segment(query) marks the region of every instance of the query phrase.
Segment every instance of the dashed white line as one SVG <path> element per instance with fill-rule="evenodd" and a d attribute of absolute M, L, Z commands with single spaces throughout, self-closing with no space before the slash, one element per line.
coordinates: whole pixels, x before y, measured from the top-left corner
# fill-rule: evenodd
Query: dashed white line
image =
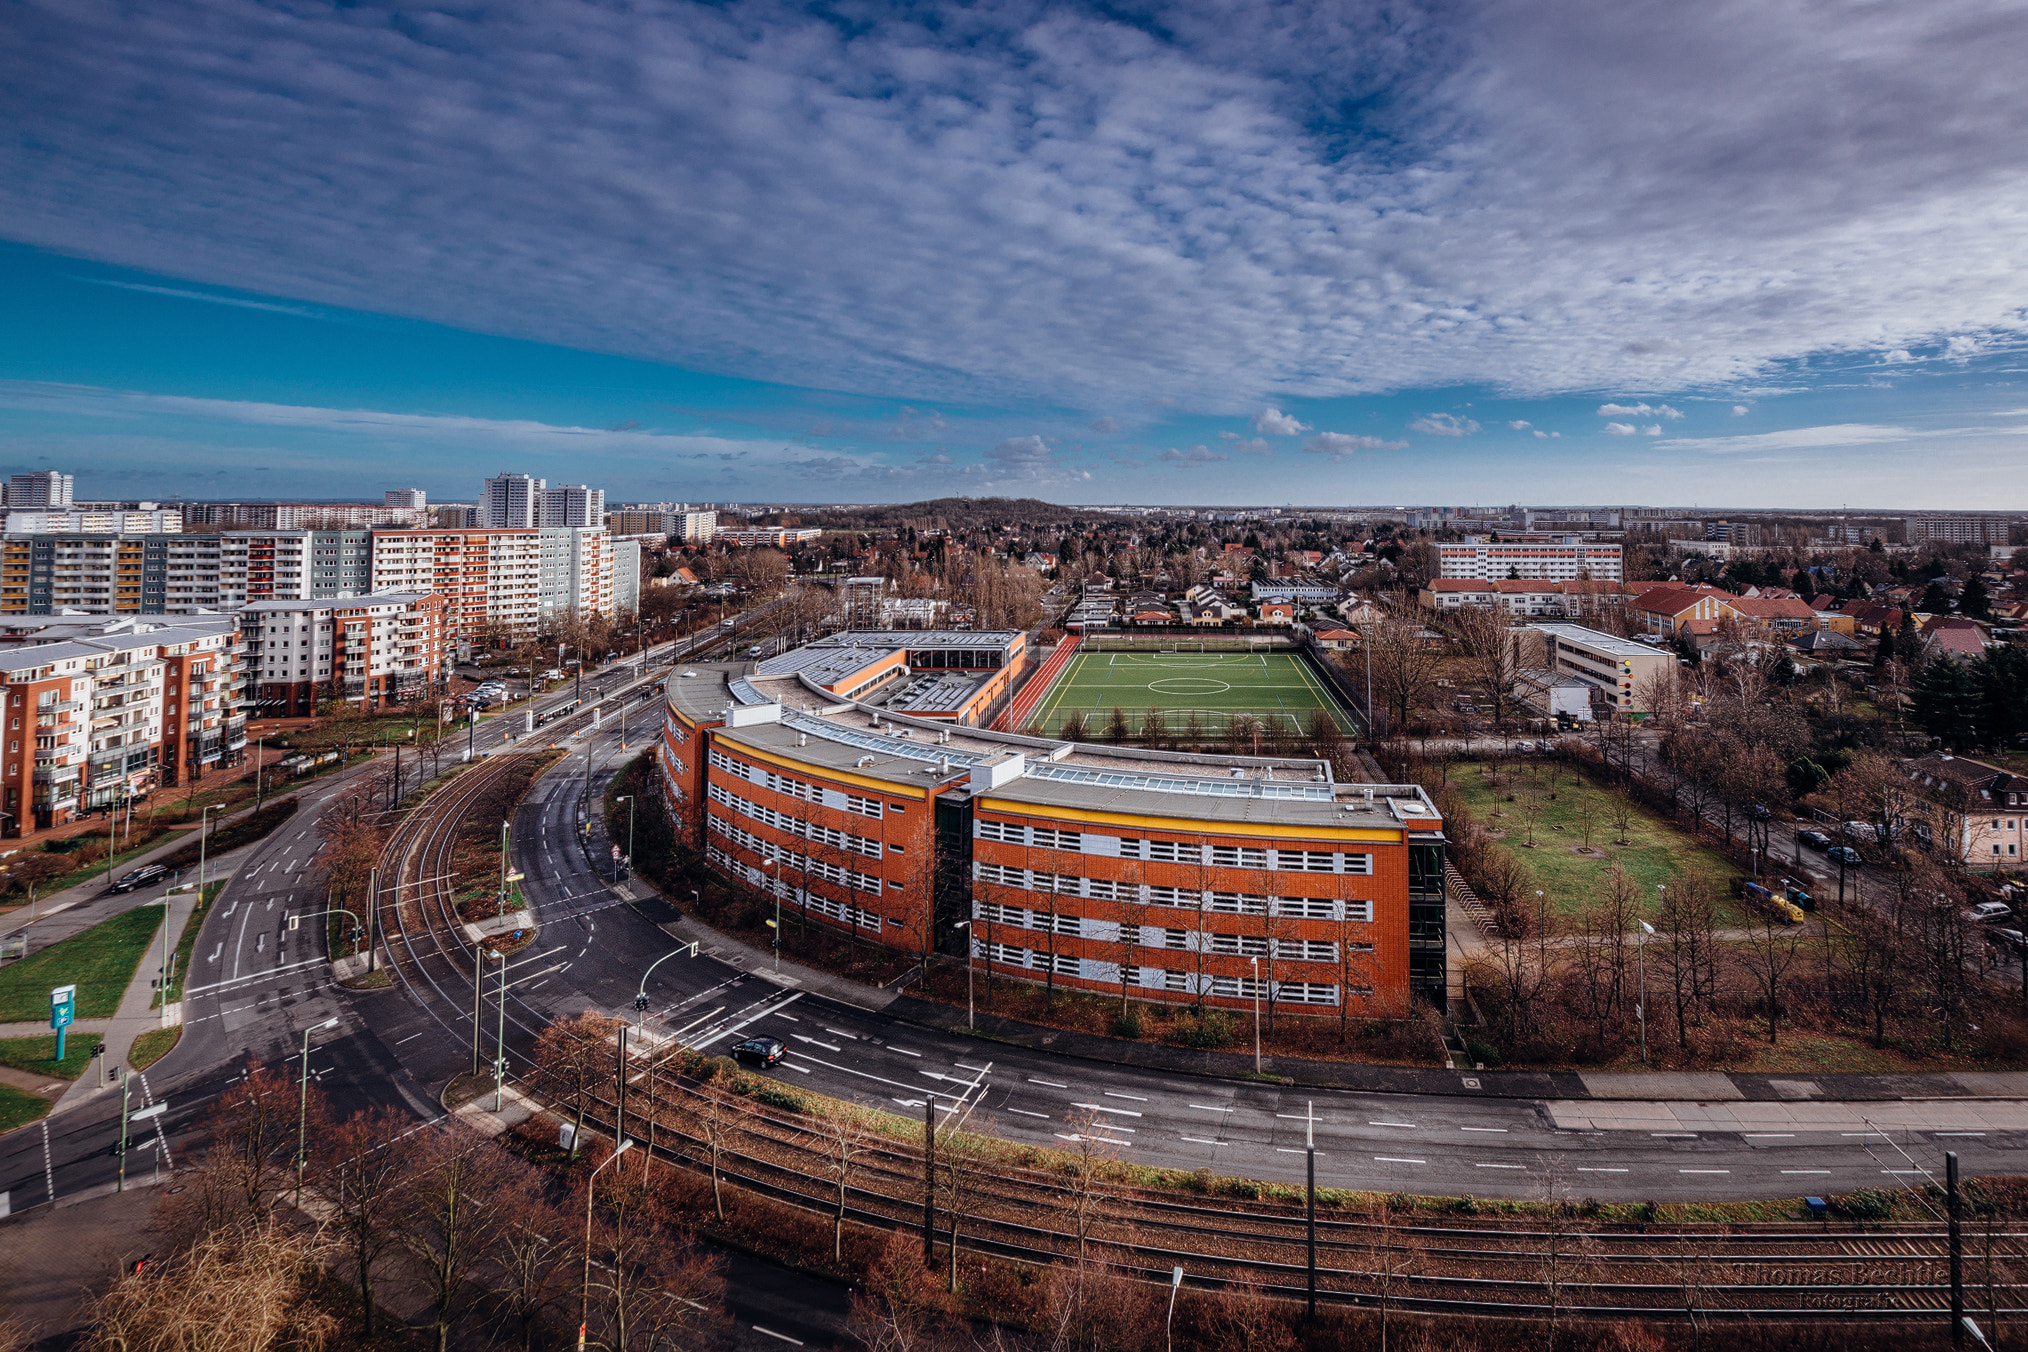
<path fill-rule="evenodd" d="M 1007 1111 L 1017 1114 L 1045 1120 L 1049 1118 L 1048 1114 L 1026 1110 L 1018 1109 L 1009 1107 Z"/>
<path fill-rule="evenodd" d="M 1816 1169 L 1786 1169 L 1779 1172 L 1784 1175 L 1829 1175 L 1832 1171 L 1826 1169 L 1822 1170 Z"/>
<path fill-rule="evenodd" d="M 1137 1095 L 1112 1091 L 1102 1091 L 1102 1096 L 1135 1101 L 1147 1101 L 1146 1096 Z"/>
<path fill-rule="evenodd" d="M 1093 1103 L 1073 1103 L 1071 1106 L 1101 1113 L 1139 1117 L 1143 1116 L 1142 1112 L 1107 1107 Z"/>
<path fill-rule="evenodd" d="M 1499 1128 L 1469 1127 L 1461 1127 L 1460 1131 L 1493 1133 L 1506 1134 L 1509 1129 Z"/>
<path fill-rule="evenodd" d="M 897 1053 L 914 1057 L 921 1058 L 922 1054 L 918 1052 L 902 1047 L 890 1045 L 888 1049 Z"/>
<path fill-rule="evenodd" d="M 1592 1172 L 1625 1173 L 1629 1171 L 1624 1167 L 1594 1167 L 1578 1166 L 1576 1172 Z"/>
<path fill-rule="evenodd" d="M 1512 1169 L 1516 1170 L 1525 1169 L 1525 1165 L 1490 1163 L 1475 1164 L 1475 1168 L 1488 1169 Z"/>
<path fill-rule="evenodd" d="M 1368 1121 L 1368 1125 L 1372 1126 L 1415 1129 L 1418 1124 L 1390 1121 Z"/>
<path fill-rule="evenodd" d="M 756 1324 L 749 1326 L 756 1332 L 795 1346 L 806 1346 L 803 1341 Z"/>
<path fill-rule="evenodd" d="M 1679 1169 L 1679 1174 L 1729 1174 L 1730 1169 Z"/>
<path fill-rule="evenodd" d="M 408 1041 L 414 1040 L 424 1035 L 422 1032 L 419 1032 L 398 1040 L 394 1045 L 402 1045 Z"/>
<path fill-rule="evenodd" d="M 1743 1139 L 1759 1139 L 1792 1138 L 1795 1133 L 1742 1133 Z"/>
<path fill-rule="evenodd" d="M 1029 1077 L 1027 1082 L 1050 1087 L 1067 1089 L 1067 1084 L 1038 1079 Z"/>
<path fill-rule="evenodd" d="M 1372 1158 L 1377 1162 L 1393 1162 L 1413 1164 L 1426 1164 L 1427 1160 L 1416 1158 L 1388 1157 L 1377 1156 Z"/>
<path fill-rule="evenodd" d="M 1930 1134 L 1937 1137 L 1984 1137 L 1987 1133 L 1980 1131 L 1937 1131 Z"/>
<path fill-rule="evenodd" d="M 1651 1137 L 1656 1138 L 1679 1138 L 1696 1139 L 1697 1133 L 1680 1132 L 1678 1133 L 1650 1133 Z"/>
<path fill-rule="evenodd" d="M 1222 1142 L 1208 1139 L 1185 1135 L 1181 1135 L 1179 1139 L 1190 1142 L 1216 1146 L 1222 1144 Z"/>
<path fill-rule="evenodd" d="M 1224 1113 L 1230 1113 L 1235 1112 L 1234 1108 L 1192 1103 L 1187 1105 L 1191 1109 Z"/>

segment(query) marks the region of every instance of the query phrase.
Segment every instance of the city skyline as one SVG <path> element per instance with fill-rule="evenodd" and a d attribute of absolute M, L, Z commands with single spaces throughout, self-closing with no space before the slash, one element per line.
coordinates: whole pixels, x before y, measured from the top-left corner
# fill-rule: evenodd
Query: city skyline
<path fill-rule="evenodd" d="M 871 9 L 848 18 L 767 6 L 435 14 L 410 25 L 358 9 L 311 16 L 223 3 L 192 25 L 164 12 L 25 11 L 5 22 L 18 76 L 0 97 L 17 134 L 0 149 L 0 472 L 68 466 L 107 496 L 369 497 L 390 486 L 461 499 L 501 469 L 606 486 L 612 499 L 894 501 L 961 493 L 1151 503 L 1623 501 L 1892 509 L 2021 508 L 2022 491 L 1993 470 L 2020 462 L 2028 418 L 2020 367 L 2028 288 L 2016 208 L 2028 159 L 2016 135 L 2028 98 L 2004 73 L 2028 47 L 2022 17 L 1972 4 L 1822 17 L 1803 7 L 1454 8 Z"/>

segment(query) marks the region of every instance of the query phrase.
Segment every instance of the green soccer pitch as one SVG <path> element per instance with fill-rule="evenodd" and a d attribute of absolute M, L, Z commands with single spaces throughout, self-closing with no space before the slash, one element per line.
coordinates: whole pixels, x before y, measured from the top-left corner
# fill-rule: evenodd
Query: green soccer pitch
<path fill-rule="evenodd" d="M 1137 730 L 1148 711 L 1160 709 L 1170 735 L 1179 734 L 1193 712 L 1199 715 L 1206 735 L 1222 737 L 1232 716 L 1278 716 L 1300 733 L 1307 733 L 1314 712 L 1323 709 L 1346 735 L 1356 732 L 1356 720 L 1296 654 L 1285 652 L 1214 652 L 1103 651 L 1076 653 L 1030 721 L 1047 735 L 1055 735 L 1074 711 L 1084 714 L 1089 735 L 1095 735 L 1117 706 Z"/>

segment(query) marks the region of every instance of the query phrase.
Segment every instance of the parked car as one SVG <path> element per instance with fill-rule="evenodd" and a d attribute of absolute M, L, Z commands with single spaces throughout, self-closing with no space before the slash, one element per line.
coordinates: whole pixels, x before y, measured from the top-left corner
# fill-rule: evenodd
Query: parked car
<path fill-rule="evenodd" d="M 541 679 L 548 681 L 562 680 L 564 673 L 561 669 L 555 668 L 551 668 L 541 673 Z"/>
<path fill-rule="evenodd" d="M 110 891 L 114 893 L 123 893 L 130 892 L 168 875 L 169 869 L 159 864 L 145 864 L 122 876 L 111 886 Z"/>
<path fill-rule="evenodd" d="M 1819 850 L 1828 850 L 1832 844 L 1831 837 L 1821 831 L 1812 829 L 1797 831 L 1797 839 L 1803 844 Z"/>
<path fill-rule="evenodd" d="M 748 649 L 747 656 L 750 659 L 758 659 L 763 656 L 765 645 L 761 644 L 755 644 Z"/>
<path fill-rule="evenodd" d="M 2004 903 L 1993 901 L 1976 903 L 1968 908 L 1967 915 L 1978 923 L 1989 924 L 2012 918 L 2013 914 L 2011 908 Z"/>
<path fill-rule="evenodd" d="M 1749 806 L 1748 813 L 1753 820 L 1760 821 L 1770 820 L 1773 814 L 1770 808 L 1763 804 L 1756 803 Z"/>
<path fill-rule="evenodd" d="M 757 1037 L 741 1042 L 733 1047 L 732 1054 L 739 1061 L 765 1069 L 777 1063 L 785 1056 L 787 1049 L 785 1043 L 778 1039 L 769 1037 Z"/>
<path fill-rule="evenodd" d="M 1515 743 L 1515 748 L 1518 753 L 1533 753 L 1536 749 L 1536 743 L 1531 740 L 1523 740 Z"/>
<path fill-rule="evenodd" d="M 1851 866 L 1859 866 L 1864 863 L 1864 859 L 1860 852 L 1850 846 L 1834 846 L 1827 851 L 1828 856 L 1834 861 L 1841 862 Z"/>
<path fill-rule="evenodd" d="M 2028 935 L 2024 935 L 2022 931 L 2014 928 L 1995 925 L 1985 928 L 1982 932 L 1986 940 L 1994 946 L 2010 950 L 2018 954 L 2028 950 Z"/>

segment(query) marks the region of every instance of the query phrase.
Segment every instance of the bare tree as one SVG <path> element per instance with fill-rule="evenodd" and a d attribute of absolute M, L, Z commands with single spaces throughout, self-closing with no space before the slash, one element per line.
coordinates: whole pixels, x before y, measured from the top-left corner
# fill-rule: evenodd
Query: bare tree
<path fill-rule="evenodd" d="M 1771 908 L 1756 915 L 1747 926 L 1742 951 L 1742 960 L 1754 979 L 1765 1005 L 1771 1045 L 1778 1041 L 1778 1021 L 1781 1010 L 1780 996 L 1784 981 L 1799 955 L 1801 932 L 1779 920 Z"/>
<path fill-rule="evenodd" d="M 424 1274 L 431 1304 L 437 1352 L 447 1352 L 452 1323 L 473 1293 L 476 1274 L 489 1257 L 504 1220 L 504 1202 L 517 1188 L 526 1167 L 461 1122 L 445 1125 L 421 1137 L 401 1240 L 418 1270 Z"/>
<path fill-rule="evenodd" d="M 842 1232 L 847 1206 L 847 1197 L 855 1168 L 870 1144 L 863 1130 L 849 1118 L 841 1115 L 824 1119 L 822 1126 L 827 1164 L 825 1168 L 835 1187 L 835 1209 L 833 1219 L 834 1262 L 842 1263 Z"/>
<path fill-rule="evenodd" d="M 587 1112 L 613 1084 L 616 1060 L 611 1046 L 620 1024 L 608 1017 L 588 1010 L 574 1018 L 550 1023 L 538 1037 L 534 1055 L 536 1069 L 549 1093 L 573 1115 L 572 1157 L 577 1154 Z"/>
<path fill-rule="evenodd" d="M 1087 1259 L 1089 1238 L 1109 1197 L 1103 1188 L 1113 1160 L 1112 1149 L 1098 1133 L 1105 1129 L 1104 1117 L 1093 1109 L 1081 1111 L 1070 1120 L 1076 1140 L 1065 1167 L 1067 1175 L 1063 1191 L 1063 1204 L 1077 1241 L 1077 1262 L 1082 1265 Z"/>
<path fill-rule="evenodd" d="M 319 1352 L 338 1332 L 338 1321 L 311 1298 L 335 1245 L 320 1232 L 299 1230 L 269 1215 L 260 1222 L 242 1221 L 204 1234 L 172 1264 L 124 1275 L 89 1307 L 85 1346 L 92 1352 L 138 1352 L 142 1349 L 192 1352 Z"/>
<path fill-rule="evenodd" d="M 568 1295 L 580 1253 L 571 1239 L 577 1231 L 531 1180 L 525 1180 L 503 1199 L 497 1241 L 490 1256 L 491 1286 L 500 1301 L 500 1321 L 511 1326 L 521 1352 L 532 1352 L 540 1321 Z"/>
<path fill-rule="evenodd" d="M 374 1327 L 374 1279 L 376 1267 L 400 1245 L 419 1141 L 411 1118 L 392 1109 L 359 1113 L 330 1129 L 320 1149 L 329 1162 L 319 1173 L 317 1189 L 337 1240 L 343 1245 L 358 1279 L 364 1332 L 370 1340 Z"/>
<path fill-rule="evenodd" d="M 719 1221 L 724 1222 L 725 1216 L 722 1197 L 720 1163 L 722 1152 L 739 1128 L 738 1112 L 707 1085 L 700 1085 L 691 1104 L 691 1119 L 705 1144 L 715 1213 Z"/>
<path fill-rule="evenodd" d="M 1380 1313 L 1380 1335 L 1377 1352 L 1388 1352 L 1391 1309 L 1401 1287 L 1420 1269 L 1422 1256 L 1420 1246 L 1412 1237 L 1397 1232 L 1393 1216 L 1394 1200 L 1392 1194 L 1378 1193 L 1368 1231 L 1368 1257 L 1369 1277 Z"/>
<path fill-rule="evenodd" d="M 1510 612 L 1500 603 L 1462 607 L 1452 619 L 1451 628 L 1473 679 L 1486 690 L 1496 725 L 1505 725 L 1513 716 L 1521 668 Z"/>
<path fill-rule="evenodd" d="M 1374 693 L 1387 710 L 1390 730 L 1407 726 L 1412 711 L 1425 703 L 1442 655 L 1425 639 L 1423 626 L 1417 619 L 1389 615 L 1364 627 L 1364 641 L 1372 659 Z"/>
<path fill-rule="evenodd" d="M 1688 1049 L 1687 1031 L 1692 1013 L 1707 1007 L 1716 990 L 1716 904 L 1706 880 L 1694 875 L 1680 878 L 1664 890 L 1658 925 L 1657 965 L 1666 975 L 1673 1002 L 1679 1048 Z"/>
<path fill-rule="evenodd" d="M 1604 888 L 1579 914 L 1579 928 L 1571 954 L 1576 992 L 1594 1032 L 1601 1054 L 1607 1053 L 1611 1029 L 1627 1005 L 1628 936 L 1638 922 L 1636 884 L 1617 863 L 1608 872 Z"/>

